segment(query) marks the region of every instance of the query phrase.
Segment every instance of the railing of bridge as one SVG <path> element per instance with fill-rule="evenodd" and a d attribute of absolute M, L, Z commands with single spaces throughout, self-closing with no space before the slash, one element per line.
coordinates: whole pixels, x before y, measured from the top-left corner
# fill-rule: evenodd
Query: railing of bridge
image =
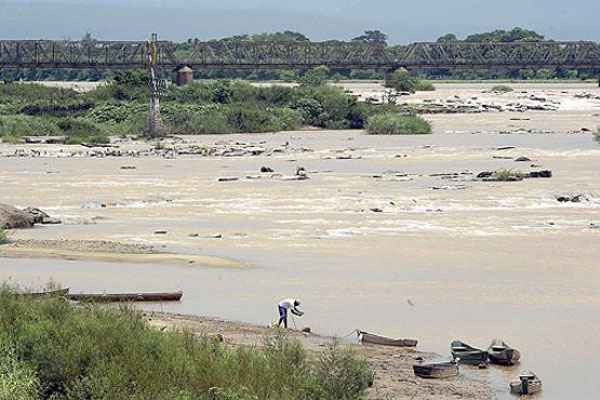
<path fill-rule="evenodd" d="M 418 43 L 396 46 L 387 46 L 380 44 L 333 41 L 321 42 L 257 42 L 223 40 L 206 42 L 176 43 L 163 41 L 157 42 L 159 65 L 170 68 L 186 65 L 196 68 L 300 68 L 325 65 L 335 68 L 373 68 L 390 69 L 402 66 L 418 68 L 513 67 L 517 68 L 544 67 L 600 68 L 600 43 L 590 42 L 552 42 L 480 43 L 460 42 L 438 43 Z M 146 62 L 146 42 L 110 41 L 98 41 L 0 40 L 0 67 L 33 68 L 143 68 Z"/>

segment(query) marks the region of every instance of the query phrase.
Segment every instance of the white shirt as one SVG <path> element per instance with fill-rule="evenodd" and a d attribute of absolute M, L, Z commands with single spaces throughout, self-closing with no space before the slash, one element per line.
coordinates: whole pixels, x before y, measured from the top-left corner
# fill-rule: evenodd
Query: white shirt
<path fill-rule="evenodd" d="M 286 309 L 287 310 L 294 308 L 294 304 L 296 300 L 297 299 L 285 299 L 281 301 L 280 301 L 278 305 L 278 306 Z"/>

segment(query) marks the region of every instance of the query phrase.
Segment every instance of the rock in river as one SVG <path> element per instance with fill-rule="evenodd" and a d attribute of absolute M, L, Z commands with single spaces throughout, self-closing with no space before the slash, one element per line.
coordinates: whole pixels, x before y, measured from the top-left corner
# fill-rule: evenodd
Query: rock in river
<path fill-rule="evenodd" d="M 30 228 L 34 226 L 35 222 L 34 216 L 30 214 L 8 205 L 0 203 L 0 229 L 13 229 Z"/>

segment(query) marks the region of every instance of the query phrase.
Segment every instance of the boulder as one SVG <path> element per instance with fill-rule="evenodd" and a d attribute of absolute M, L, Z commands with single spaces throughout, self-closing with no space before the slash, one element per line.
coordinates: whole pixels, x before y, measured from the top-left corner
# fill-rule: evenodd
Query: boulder
<path fill-rule="evenodd" d="M 0 203 L 0 229 L 18 229 L 29 228 L 33 227 L 35 223 L 35 219 L 33 215 L 8 205 Z"/>
<path fill-rule="evenodd" d="M 532 160 L 527 157 L 523 156 L 517 158 L 513 161 L 518 162 L 529 162 Z"/>
<path fill-rule="evenodd" d="M 44 220 L 50 218 L 50 216 L 46 213 L 38 208 L 28 207 L 23 210 L 24 213 L 30 214 L 33 218 L 35 224 L 39 224 L 43 223 Z"/>

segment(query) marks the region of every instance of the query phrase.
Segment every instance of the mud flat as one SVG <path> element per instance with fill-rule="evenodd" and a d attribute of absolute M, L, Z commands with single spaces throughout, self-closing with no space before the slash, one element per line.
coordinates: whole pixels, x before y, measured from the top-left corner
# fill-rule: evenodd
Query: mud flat
<path fill-rule="evenodd" d="M 349 345 L 366 359 L 375 373 L 374 386 L 368 390 L 367 399 L 372 400 L 403 399 L 437 399 L 441 400 L 461 398 L 468 399 L 488 399 L 494 397 L 491 389 L 482 381 L 470 379 L 463 374 L 455 379 L 437 380 L 425 380 L 415 377 L 412 368 L 416 358 L 437 359 L 439 355 L 407 349 L 379 346 L 348 344 L 356 341 L 356 336 L 341 341 L 341 345 Z M 149 313 L 147 317 L 153 327 L 160 329 L 183 330 L 199 335 L 215 336 L 221 335 L 225 344 L 233 346 L 262 346 L 266 337 L 273 335 L 277 331 L 261 326 L 212 318 L 163 313 Z M 312 353 L 318 353 L 338 339 L 312 334 L 305 334 L 295 331 L 287 331 L 286 335 L 300 341 L 305 349 Z"/>

